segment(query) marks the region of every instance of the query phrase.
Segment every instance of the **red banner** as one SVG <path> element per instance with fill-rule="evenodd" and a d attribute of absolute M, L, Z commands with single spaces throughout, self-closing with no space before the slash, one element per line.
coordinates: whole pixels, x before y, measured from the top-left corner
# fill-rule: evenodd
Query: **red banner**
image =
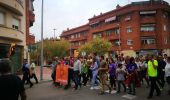
<path fill-rule="evenodd" d="M 66 65 L 60 64 L 62 65 L 58 65 L 56 69 L 56 82 L 58 82 L 62 85 L 67 85 L 68 83 L 68 65 Z"/>

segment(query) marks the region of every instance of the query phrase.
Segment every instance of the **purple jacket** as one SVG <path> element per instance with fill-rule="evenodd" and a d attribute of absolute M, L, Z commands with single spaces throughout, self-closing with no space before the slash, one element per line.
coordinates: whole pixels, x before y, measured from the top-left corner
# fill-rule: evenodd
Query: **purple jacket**
<path fill-rule="evenodd" d="M 116 64 L 112 63 L 113 64 L 109 64 L 109 75 L 111 76 L 115 76 L 116 74 Z"/>
<path fill-rule="evenodd" d="M 137 68 L 137 64 L 135 63 L 129 63 L 127 66 L 128 73 L 130 74 L 134 72 Z"/>

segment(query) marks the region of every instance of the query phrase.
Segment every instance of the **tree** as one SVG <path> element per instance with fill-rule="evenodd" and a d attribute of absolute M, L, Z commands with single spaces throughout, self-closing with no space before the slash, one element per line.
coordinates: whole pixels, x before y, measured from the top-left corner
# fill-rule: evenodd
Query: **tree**
<path fill-rule="evenodd" d="M 52 57 L 57 57 L 55 56 L 59 57 L 63 57 L 67 55 L 69 51 L 69 42 L 68 42 L 64 40 L 55 41 L 47 39 L 45 39 L 43 45 L 44 54 L 44 58 L 46 61 L 51 60 Z M 31 59 L 32 59 L 34 60 L 39 58 L 40 57 L 41 47 L 41 42 L 34 44 L 36 45 L 36 49 L 32 50 L 32 52 L 30 52 Z"/>
<path fill-rule="evenodd" d="M 96 53 L 100 55 L 105 53 L 110 50 L 112 45 L 108 40 L 101 38 L 96 38 L 91 41 L 80 47 L 79 51 L 82 52 L 84 51 L 85 52 L 88 54 L 91 53 Z"/>

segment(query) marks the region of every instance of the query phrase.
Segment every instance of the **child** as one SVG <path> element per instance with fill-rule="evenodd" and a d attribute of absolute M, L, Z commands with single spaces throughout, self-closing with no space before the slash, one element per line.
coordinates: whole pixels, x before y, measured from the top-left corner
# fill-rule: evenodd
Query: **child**
<path fill-rule="evenodd" d="M 123 65 L 122 64 L 118 64 L 118 66 L 116 70 L 117 78 L 118 85 L 118 89 L 117 93 L 120 93 L 121 84 L 122 84 L 124 88 L 124 92 L 126 92 L 126 87 L 124 83 L 125 77 L 125 70 L 123 69 Z"/>

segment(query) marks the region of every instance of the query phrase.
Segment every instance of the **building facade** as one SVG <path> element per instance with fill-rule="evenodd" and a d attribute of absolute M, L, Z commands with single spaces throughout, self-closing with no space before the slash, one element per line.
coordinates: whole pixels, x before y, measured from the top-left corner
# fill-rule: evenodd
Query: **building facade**
<path fill-rule="evenodd" d="M 99 37 L 108 39 L 112 44 L 112 46 L 111 53 L 115 54 L 122 53 L 126 56 L 126 55 L 133 56 L 149 54 L 154 54 L 165 53 L 169 55 L 170 55 L 170 6 L 167 2 L 160 0 L 151 0 L 149 1 L 133 2 L 130 4 L 121 7 L 117 5 L 116 9 L 113 10 L 97 16 L 95 16 L 89 19 L 89 23 L 80 27 L 64 31 L 61 35 L 61 38 L 69 40 L 72 44 L 71 49 L 76 49 L 83 44 L 81 38 L 84 34 L 85 32 L 86 36 L 87 37 L 84 37 L 85 42 L 92 40 L 94 38 Z"/>
<path fill-rule="evenodd" d="M 27 47 L 26 44 L 27 32 L 29 29 L 27 26 L 28 22 L 27 18 L 31 16 L 27 16 L 28 11 L 27 8 L 27 2 L 30 1 L 30 0 L 0 0 L 0 59 L 9 57 L 9 52 L 11 44 L 16 44 L 15 53 L 12 57 L 11 55 L 10 57 L 12 64 L 12 71 L 15 72 L 22 66 L 22 62 L 24 58 L 26 58 Z M 31 0 L 32 1 L 34 0 Z"/>

